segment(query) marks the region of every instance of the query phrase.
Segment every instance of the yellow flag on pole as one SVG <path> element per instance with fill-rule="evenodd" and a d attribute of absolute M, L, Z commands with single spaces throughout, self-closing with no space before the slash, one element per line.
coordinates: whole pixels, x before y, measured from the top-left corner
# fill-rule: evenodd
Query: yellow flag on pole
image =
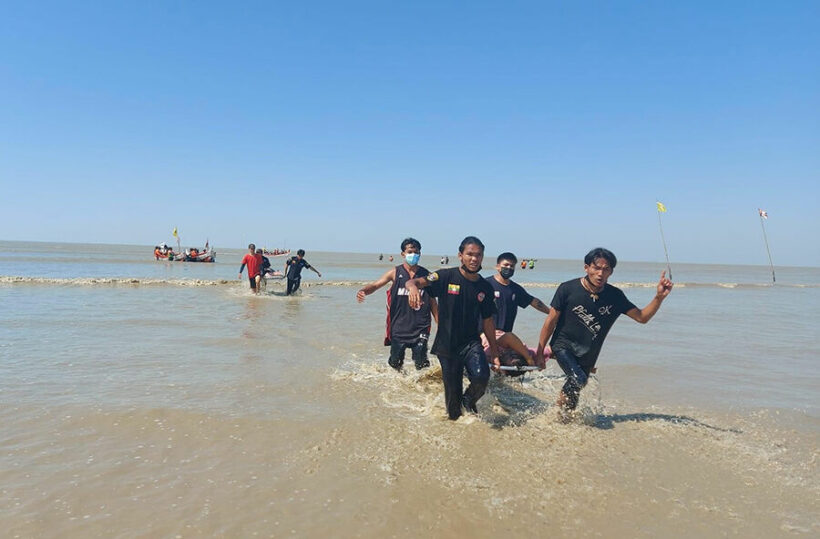
<path fill-rule="evenodd" d="M 178 237 L 178 233 L 177 228 L 176 226 L 173 231 L 173 235 L 174 237 Z"/>
<path fill-rule="evenodd" d="M 660 212 L 664 213 L 667 211 L 665 205 L 662 203 L 658 201 L 657 203 L 656 201 L 657 207 L 657 211 Z"/>

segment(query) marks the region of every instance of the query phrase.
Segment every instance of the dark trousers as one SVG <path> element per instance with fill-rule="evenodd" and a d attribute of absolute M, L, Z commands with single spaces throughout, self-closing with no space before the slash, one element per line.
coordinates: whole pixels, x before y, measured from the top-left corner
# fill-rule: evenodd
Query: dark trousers
<path fill-rule="evenodd" d="M 569 351 L 561 349 L 553 351 L 555 359 L 558 364 L 566 375 L 567 379 L 562 389 L 568 400 L 568 408 L 575 409 L 577 406 L 581 389 L 586 386 L 592 366 L 581 366 L 577 357 Z"/>
<path fill-rule="evenodd" d="M 301 277 L 294 279 L 287 278 L 287 284 L 286 295 L 290 295 L 298 290 L 300 286 Z"/>
<path fill-rule="evenodd" d="M 454 355 L 437 354 L 441 366 L 445 395 L 445 402 L 449 418 L 453 420 L 458 419 L 462 414 L 462 404 L 470 411 L 474 411 L 477 402 L 485 392 L 490 376 L 490 369 L 483 349 L 480 342 L 476 341 L 467 345 Z M 466 391 L 463 391 L 463 378 L 465 370 L 470 383 Z"/>
<path fill-rule="evenodd" d="M 420 369 L 429 366 L 429 361 L 427 355 L 428 347 L 427 349 L 428 335 L 422 334 L 415 342 L 409 343 L 398 342 L 394 340 L 391 342 L 390 355 L 388 361 L 389 365 L 394 368 L 400 370 L 404 362 L 405 352 L 407 348 L 411 348 L 411 355 L 417 369 Z"/>

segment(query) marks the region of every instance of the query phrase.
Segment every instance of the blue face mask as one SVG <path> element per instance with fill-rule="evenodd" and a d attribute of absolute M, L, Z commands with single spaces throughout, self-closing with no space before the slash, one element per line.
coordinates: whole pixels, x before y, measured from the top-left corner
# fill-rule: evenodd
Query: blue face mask
<path fill-rule="evenodd" d="M 418 253 L 409 253 L 405 255 L 405 259 L 408 265 L 413 266 L 417 264 L 420 258 L 420 254 Z"/>

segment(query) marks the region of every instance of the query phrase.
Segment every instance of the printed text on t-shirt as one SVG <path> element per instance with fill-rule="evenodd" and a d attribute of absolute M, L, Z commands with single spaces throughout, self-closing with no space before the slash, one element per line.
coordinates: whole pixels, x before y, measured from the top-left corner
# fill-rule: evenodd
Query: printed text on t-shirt
<path fill-rule="evenodd" d="M 600 323 L 596 322 L 595 316 L 587 311 L 583 305 L 578 305 L 571 310 L 573 311 L 593 335 L 593 340 L 597 337 L 601 327 Z M 601 308 L 601 314 L 609 314 L 612 305 Z"/>

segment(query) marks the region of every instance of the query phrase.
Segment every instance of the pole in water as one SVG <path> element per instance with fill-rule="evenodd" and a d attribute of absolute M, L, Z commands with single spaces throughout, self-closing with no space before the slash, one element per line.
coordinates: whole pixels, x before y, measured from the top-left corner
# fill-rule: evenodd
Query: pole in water
<path fill-rule="evenodd" d="M 664 204 L 656 200 L 658 215 L 659 227 L 663 245 L 667 264 L 668 275 L 670 280 L 673 280 L 671 266 L 669 258 L 668 251 L 663 230 L 661 220 L 661 213 L 666 213 L 666 208 Z"/>
<path fill-rule="evenodd" d="M 773 265 L 772 259 L 767 238 L 764 222 L 768 217 L 767 211 L 762 209 L 758 208 L 759 215 L 766 249 L 770 265 L 772 276 L 772 280 L 773 284 L 776 283 L 775 271 Z"/>

